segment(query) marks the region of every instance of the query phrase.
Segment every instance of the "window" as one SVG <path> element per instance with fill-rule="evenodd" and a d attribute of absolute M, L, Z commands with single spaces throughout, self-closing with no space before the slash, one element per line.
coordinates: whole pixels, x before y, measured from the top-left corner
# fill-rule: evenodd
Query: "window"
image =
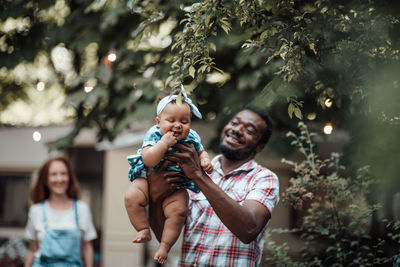
<path fill-rule="evenodd" d="M 0 173 L 0 226 L 14 227 L 18 227 L 25 226 L 27 219 L 27 215 L 29 208 L 29 200 L 30 178 L 30 174 Z"/>

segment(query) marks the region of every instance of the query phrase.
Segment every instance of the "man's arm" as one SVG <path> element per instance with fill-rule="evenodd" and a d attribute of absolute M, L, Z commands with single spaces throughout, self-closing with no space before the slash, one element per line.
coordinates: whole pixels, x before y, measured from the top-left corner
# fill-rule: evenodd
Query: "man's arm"
<path fill-rule="evenodd" d="M 205 174 L 201 168 L 198 154 L 192 146 L 185 144 L 177 144 L 176 147 L 182 152 L 168 154 L 166 157 L 167 159 L 175 162 L 179 162 L 182 169 L 187 177 L 194 180 L 211 205 L 218 216 L 227 228 L 240 239 L 243 243 L 249 243 L 255 239 L 262 230 L 271 217 L 271 215 L 267 207 L 255 200 L 245 200 L 243 206 L 239 204 L 229 196 Z"/>

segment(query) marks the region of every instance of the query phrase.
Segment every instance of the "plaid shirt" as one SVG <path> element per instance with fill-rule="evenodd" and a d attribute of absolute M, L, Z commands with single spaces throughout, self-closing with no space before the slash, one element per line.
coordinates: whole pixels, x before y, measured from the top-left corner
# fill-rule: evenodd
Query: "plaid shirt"
<path fill-rule="evenodd" d="M 178 266 L 257 266 L 260 264 L 263 248 L 265 227 L 253 242 L 246 244 L 241 242 L 221 221 L 202 192 L 196 194 L 189 191 L 190 198 L 189 211 L 184 232 L 181 261 Z M 266 206 L 271 213 L 279 200 L 279 182 L 277 176 L 269 170 L 259 165 L 253 160 L 247 162 L 238 168 L 226 174 L 222 172 L 220 161 L 220 155 L 213 159 L 212 163 L 214 170 L 210 177 L 217 185 L 233 199 L 242 205 L 245 200 L 255 200 Z"/>

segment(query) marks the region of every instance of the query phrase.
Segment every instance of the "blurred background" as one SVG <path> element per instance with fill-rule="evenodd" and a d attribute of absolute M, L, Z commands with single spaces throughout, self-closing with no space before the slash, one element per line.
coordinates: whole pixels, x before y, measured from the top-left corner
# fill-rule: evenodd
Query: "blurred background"
<path fill-rule="evenodd" d="M 396 1 L 282 1 L 192 1 L 38 0 L 2 0 L 0 7 L 0 256 L 5 266 L 18 265 L 25 253 L 23 233 L 29 207 L 29 190 L 39 167 L 50 156 L 62 153 L 71 159 L 82 187 L 82 199 L 90 204 L 99 238 L 95 242 L 96 264 L 103 266 L 154 266 L 151 256 L 157 244 L 154 240 L 146 245 L 134 245 L 130 242 L 134 234 L 123 207 L 123 196 L 128 185 L 126 156 L 135 153 L 141 144 L 144 132 L 154 123 L 155 109 L 154 101 L 158 93 L 178 88 L 182 82 L 204 116 L 203 120 L 194 120 L 193 126 L 212 155 L 218 154 L 218 136 L 222 127 L 233 114 L 249 104 L 268 110 L 274 121 L 275 132 L 267 147 L 256 160 L 278 174 L 283 193 L 294 173 L 291 167 L 281 162 L 282 157 L 297 161 L 302 159 L 285 136 L 288 130 L 297 131 L 297 123 L 303 120 L 316 135 L 313 140 L 317 146 L 316 153 L 325 159 L 332 152 L 342 153 L 341 163 L 347 167 L 345 175 L 352 176 L 357 168 L 368 165 L 377 182 L 366 196 L 369 203 L 380 203 L 381 208 L 372 214 L 370 231 L 373 236 L 385 236 L 383 219 L 399 220 L 400 186 L 399 172 L 400 100 L 399 82 L 400 72 L 400 3 Z M 269 228 L 294 228 L 301 213 L 280 203 L 274 213 Z M 297 255 L 300 235 L 294 234 L 285 237 L 273 236 L 277 241 L 291 244 L 293 255 Z M 168 265 L 175 266 L 179 255 L 179 240 L 172 251 Z"/>

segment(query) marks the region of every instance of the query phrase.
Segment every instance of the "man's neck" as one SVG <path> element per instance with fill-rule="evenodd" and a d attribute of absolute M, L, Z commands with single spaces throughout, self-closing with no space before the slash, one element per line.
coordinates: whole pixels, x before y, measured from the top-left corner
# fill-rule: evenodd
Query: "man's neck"
<path fill-rule="evenodd" d="M 221 168 L 224 173 L 228 173 L 233 170 L 239 167 L 250 160 L 251 160 L 255 157 L 253 155 L 248 157 L 248 158 L 240 160 L 231 160 L 222 155 L 221 158 Z"/>

